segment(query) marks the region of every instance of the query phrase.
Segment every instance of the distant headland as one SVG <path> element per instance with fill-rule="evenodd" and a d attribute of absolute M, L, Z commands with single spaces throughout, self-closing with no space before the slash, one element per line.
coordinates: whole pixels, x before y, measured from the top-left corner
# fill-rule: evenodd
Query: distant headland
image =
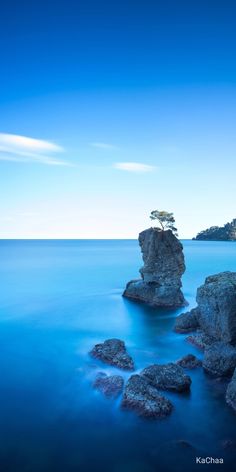
<path fill-rule="evenodd" d="M 217 226 L 213 226 L 209 228 L 198 233 L 196 237 L 192 239 L 195 240 L 201 240 L 222 241 L 236 241 L 236 219 L 233 219 L 231 223 L 227 223 L 222 227 Z"/>

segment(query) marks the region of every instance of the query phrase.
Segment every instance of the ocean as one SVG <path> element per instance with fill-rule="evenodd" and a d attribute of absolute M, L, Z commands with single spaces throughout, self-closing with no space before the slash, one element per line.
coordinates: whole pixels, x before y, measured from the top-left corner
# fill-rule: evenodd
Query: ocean
<path fill-rule="evenodd" d="M 178 471 L 183 469 L 183 463 L 190 470 L 194 468 L 194 455 L 186 440 L 203 456 L 223 457 L 226 465 L 236 458 L 236 451 L 222 449 L 222 441 L 236 439 L 236 415 L 224 401 L 226 383 L 210 379 L 201 369 L 191 370 L 192 385 L 190 394 L 163 393 L 174 403 L 173 412 L 167 419 L 148 421 L 120 408 L 120 398 L 109 401 L 91 387 L 97 372 L 118 373 L 116 369 L 90 358 L 88 353 L 95 343 L 114 337 L 124 340 L 138 370 L 150 364 L 174 361 L 190 352 L 202 358 L 202 353 L 186 341 L 185 336 L 173 332 L 174 319 L 178 314 L 195 306 L 196 288 L 203 283 L 206 276 L 226 270 L 236 271 L 236 243 L 226 242 L 183 241 L 187 269 L 183 279 L 183 291 L 190 307 L 173 310 L 155 309 L 123 298 L 122 293 L 127 281 L 137 277 L 142 263 L 138 242 L 134 240 L 59 240 L 11 241 L 1 240 L 0 245 L 0 472 L 85 472 L 89 471 L 130 472 Z M 131 374 L 122 373 L 126 379 Z"/>

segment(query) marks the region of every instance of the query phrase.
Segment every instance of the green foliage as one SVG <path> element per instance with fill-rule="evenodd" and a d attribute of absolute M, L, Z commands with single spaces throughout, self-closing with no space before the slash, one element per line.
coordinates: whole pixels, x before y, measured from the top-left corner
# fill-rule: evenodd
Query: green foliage
<path fill-rule="evenodd" d="M 151 212 L 150 217 L 151 220 L 155 220 L 159 223 L 159 227 L 156 228 L 163 231 L 170 229 L 176 236 L 178 236 L 177 232 L 177 228 L 175 226 L 175 221 L 173 213 L 168 213 L 170 212 L 164 211 L 155 210 Z"/>

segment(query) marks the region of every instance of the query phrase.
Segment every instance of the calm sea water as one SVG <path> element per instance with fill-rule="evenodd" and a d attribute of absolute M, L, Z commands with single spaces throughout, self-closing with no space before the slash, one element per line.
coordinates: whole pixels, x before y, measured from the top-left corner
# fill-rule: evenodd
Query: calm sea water
<path fill-rule="evenodd" d="M 187 440 L 203 454 L 224 457 L 227 466 L 236 452 L 224 452 L 220 443 L 226 439 L 236 439 L 236 416 L 224 401 L 226 384 L 209 379 L 200 368 L 191 372 L 192 386 L 190 395 L 165 394 L 173 401 L 175 408 L 168 419 L 153 421 L 142 420 L 132 413 L 120 411 L 119 400 L 114 401 L 105 399 L 91 388 L 91 383 L 98 371 L 111 372 L 116 370 L 89 359 L 88 352 L 94 344 L 110 337 L 118 337 L 124 340 L 135 361 L 138 370 L 154 362 L 162 363 L 175 360 L 187 353 L 202 354 L 185 341 L 185 336 L 175 334 L 172 330 L 175 317 L 183 310 L 169 310 L 153 309 L 124 299 L 121 295 L 127 281 L 137 277 L 141 260 L 137 241 L 0 241 L 0 470 L 4 472 L 67 472 L 75 471 L 150 472 L 158 470 L 183 470 L 184 460 L 189 471 L 195 466 L 188 448 L 174 446 L 170 441 Z M 184 295 L 192 308 L 195 304 L 195 292 L 206 276 L 225 270 L 236 271 L 236 243 L 183 241 L 187 268 L 183 281 Z M 222 469 L 222 465 L 212 466 Z"/>

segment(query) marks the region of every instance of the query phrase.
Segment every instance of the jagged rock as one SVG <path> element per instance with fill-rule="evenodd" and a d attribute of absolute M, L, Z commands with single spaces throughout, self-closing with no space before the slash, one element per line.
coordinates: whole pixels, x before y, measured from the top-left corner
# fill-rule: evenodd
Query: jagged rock
<path fill-rule="evenodd" d="M 142 370 L 141 375 L 147 378 L 150 383 L 155 387 L 159 389 L 180 392 L 186 391 L 190 389 L 191 381 L 190 377 L 185 374 L 183 368 L 173 363 L 169 363 L 164 365 L 160 365 L 156 364 L 149 366 Z"/>
<path fill-rule="evenodd" d="M 176 361 L 176 364 L 181 366 L 183 368 L 192 369 L 203 366 L 202 365 L 202 361 L 192 354 L 189 354 Z"/>
<path fill-rule="evenodd" d="M 134 410 L 141 416 L 152 418 L 164 417 L 169 415 L 172 410 L 172 405 L 170 401 L 163 396 L 159 394 L 158 390 L 150 384 L 148 380 L 145 376 L 137 375 L 132 375 L 129 379 L 126 385 L 124 394 L 122 402 L 122 407 Z"/>
<path fill-rule="evenodd" d="M 198 329 L 196 333 L 192 335 L 187 337 L 187 341 L 189 342 L 198 348 L 202 350 L 204 350 L 213 343 L 215 342 L 214 338 L 213 338 L 208 335 L 203 331 L 199 329 Z"/>
<path fill-rule="evenodd" d="M 197 318 L 201 329 L 214 338 L 228 343 L 236 343 L 236 272 L 224 272 L 207 277 L 204 284 L 198 288 L 197 293 L 198 313 Z"/>
<path fill-rule="evenodd" d="M 124 384 L 124 380 L 121 376 L 117 375 L 107 376 L 106 374 L 100 373 L 99 373 L 96 378 L 93 385 L 95 389 L 99 390 L 100 391 L 106 396 L 115 398 L 120 395 L 123 389 Z"/>
<path fill-rule="evenodd" d="M 195 330 L 199 327 L 198 319 L 197 318 L 198 310 L 199 309 L 195 308 L 189 312 L 183 313 L 178 316 L 175 320 L 175 324 L 174 328 L 175 332 L 180 333 L 187 333 L 191 332 Z"/>
<path fill-rule="evenodd" d="M 205 230 L 204 230 L 197 234 L 196 238 L 192 239 L 199 240 L 205 240 L 226 241 L 235 241 L 236 239 L 236 219 L 233 219 L 231 223 L 226 223 L 223 227 L 213 226 Z"/>
<path fill-rule="evenodd" d="M 176 318 L 175 331 L 180 332 L 186 332 L 191 331 L 199 326 L 200 330 L 212 340 L 211 343 L 215 341 L 222 341 L 226 343 L 236 344 L 236 272 L 224 272 L 207 277 L 204 284 L 198 288 L 196 298 L 198 306 L 188 313 L 185 313 Z M 199 336 L 195 337 L 193 336 L 188 340 L 198 341 Z"/>
<path fill-rule="evenodd" d="M 236 366 L 236 349 L 232 346 L 228 344 L 221 342 L 216 342 L 210 346 L 205 350 L 204 354 L 203 363 L 203 367 L 205 371 L 215 377 L 231 376 Z"/>
<path fill-rule="evenodd" d="M 185 270 L 183 250 L 183 246 L 170 230 L 165 231 L 161 231 L 156 228 L 149 228 L 139 234 L 139 243 L 141 248 L 144 264 L 140 271 L 142 279 L 134 280 L 128 283 L 124 292 L 124 296 L 132 299 L 145 302 L 154 306 L 171 307 L 177 307 L 187 305 L 181 290 L 181 277 Z"/>
<path fill-rule="evenodd" d="M 236 370 L 235 368 L 233 376 L 227 388 L 226 395 L 226 401 L 236 412 Z"/>
<path fill-rule="evenodd" d="M 100 360 L 106 363 L 117 367 L 121 369 L 128 370 L 134 370 L 134 364 L 133 360 L 129 354 L 128 354 L 126 349 L 125 344 L 122 340 L 116 339 L 109 339 L 99 344 L 95 345 L 90 354 L 91 356 Z"/>

